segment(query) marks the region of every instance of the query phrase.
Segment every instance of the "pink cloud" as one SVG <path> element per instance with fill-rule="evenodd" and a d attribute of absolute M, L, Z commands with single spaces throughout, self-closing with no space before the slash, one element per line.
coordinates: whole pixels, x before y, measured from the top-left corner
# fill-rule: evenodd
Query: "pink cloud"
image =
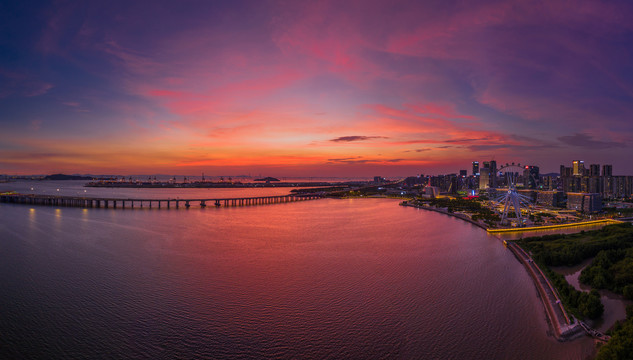
<path fill-rule="evenodd" d="M 362 164 L 419 163 L 493 152 L 551 146 L 556 137 L 548 133 L 578 128 L 558 136 L 568 140 L 576 134 L 595 134 L 595 141 L 625 143 L 631 128 L 621 120 L 633 116 L 629 102 L 633 89 L 624 73 L 632 59 L 613 43 L 606 49 L 603 40 L 631 30 L 630 6 L 590 1 L 568 2 L 499 1 L 476 3 L 387 2 L 371 1 L 268 2 L 248 18 L 249 9 L 233 8 L 229 20 L 208 21 L 207 14 L 189 14 L 168 31 L 150 30 L 155 14 L 163 14 L 159 8 L 147 9 L 152 16 L 134 18 L 123 8 L 110 24 L 87 15 L 79 27 L 71 21 L 73 9 L 52 15 L 46 25 L 38 49 L 46 55 L 56 54 L 107 82 L 103 95 L 118 91 L 117 97 L 107 98 L 87 90 L 89 97 L 67 96 L 117 113 L 108 119 L 125 124 L 126 131 L 141 135 L 143 144 L 163 144 L 167 152 L 178 148 L 182 157 L 168 160 L 184 166 L 228 165 L 231 157 L 237 165 L 267 161 L 274 165 L 345 158 L 349 166 Z M 45 94 L 49 83 L 39 79 L 20 94 Z M 216 157 L 195 162 L 206 152 L 220 155 Z M 67 106 L 83 111 L 77 102 L 65 102 Z M 0 88 L 0 97 L 16 93 Z M 118 138 L 127 140 L 133 136 L 121 133 Z M 259 23 L 239 22 L 245 18 Z M 248 155 L 265 150 L 261 156 Z M 334 142 L 330 139 L 358 140 Z"/>

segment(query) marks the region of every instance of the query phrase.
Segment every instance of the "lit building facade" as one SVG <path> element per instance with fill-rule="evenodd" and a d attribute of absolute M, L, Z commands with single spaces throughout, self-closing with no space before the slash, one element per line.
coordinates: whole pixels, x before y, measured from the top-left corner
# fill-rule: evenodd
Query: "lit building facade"
<path fill-rule="evenodd" d="M 561 206 L 563 199 L 563 193 L 558 191 L 538 191 L 536 195 L 536 204 L 549 207 L 557 207 Z"/>
<path fill-rule="evenodd" d="M 581 176 L 585 175 L 584 161 L 580 160 L 574 160 L 572 163 L 572 175 L 575 176 Z"/>
<path fill-rule="evenodd" d="M 602 198 L 601 194 L 597 193 L 567 193 L 567 209 L 574 210 L 585 213 L 593 213 L 598 212 L 602 210 Z"/>

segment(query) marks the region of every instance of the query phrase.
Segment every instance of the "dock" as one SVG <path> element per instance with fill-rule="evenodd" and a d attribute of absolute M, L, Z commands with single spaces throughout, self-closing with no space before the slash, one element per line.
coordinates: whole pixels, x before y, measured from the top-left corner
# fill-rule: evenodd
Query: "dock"
<path fill-rule="evenodd" d="M 272 196 L 230 198 L 181 199 L 155 199 L 113 198 L 80 197 L 68 196 L 39 195 L 29 194 L 4 194 L 0 196 L 0 203 L 8 203 L 47 206 L 68 207 L 95 208 L 109 208 L 120 209 L 147 208 L 170 209 L 189 208 L 193 206 L 204 208 L 208 206 L 221 207 L 229 207 L 263 205 L 276 204 L 319 199 L 325 197 L 320 194 L 297 194 Z"/>

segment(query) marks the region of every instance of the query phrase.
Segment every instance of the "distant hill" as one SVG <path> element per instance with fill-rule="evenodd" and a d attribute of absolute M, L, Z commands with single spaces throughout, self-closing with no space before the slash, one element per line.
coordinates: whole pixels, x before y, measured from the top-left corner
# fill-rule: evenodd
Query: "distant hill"
<path fill-rule="evenodd" d="M 58 174 L 51 174 L 53 175 L 48 175 L 44 177 L 44 180 L 92 180 L 93 178 L 89 176 L 72 175 Z"/>

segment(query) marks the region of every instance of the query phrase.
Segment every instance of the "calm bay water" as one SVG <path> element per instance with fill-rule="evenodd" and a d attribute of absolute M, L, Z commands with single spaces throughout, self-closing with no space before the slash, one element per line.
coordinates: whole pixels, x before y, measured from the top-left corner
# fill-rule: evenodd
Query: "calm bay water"
<path fill-rule="evenodd" d="M 334 200 L 329 199 L 264 206 L 179 210 L 58 208 L 0 204 L 0 356 L 15 358 L 257 358 L 546 359 L 584 359 L 594 351 L 590 338 L 561 344 L 549 336 L 544 310 L 528 273 L 498 239 L 469 224 L 444 215 L 398 205 L 398 201 L 379 199 Z"/>

